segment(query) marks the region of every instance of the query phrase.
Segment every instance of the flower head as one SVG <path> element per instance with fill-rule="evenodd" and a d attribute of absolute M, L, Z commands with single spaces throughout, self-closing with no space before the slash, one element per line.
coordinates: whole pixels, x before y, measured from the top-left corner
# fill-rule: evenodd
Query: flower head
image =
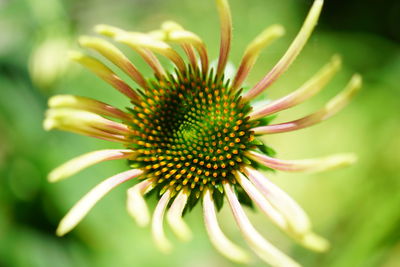
<path fill-rule="evenodd" d="M 230 12 L 227 0 L 216 0 L 221 23 L 221 35 L 220 52 L 216 68 L 210 68 L 205 44 L 197 35 L 170 21 L 163 23 L 160 29 L 147 33 L 131 32 L 107 25 L 99 25 L 95 28 L 97 32 L 130 47 L 140 55 L 153 70 L 155 77 L 147 79 L 125 55 L 109 41 L 95 37 L 83 37 L 78 40 L 82 47 L 94 50 L 125 72 L 140 88 L 134 89 L 97 59 L 78 52 L 71 52 L 71 58 L 83 65 L 123 94 L 132 102 L 126 111 L 89 98 L 69 95 L 60 95 L 50 98 L 44 126 L 47 130 L 55 128 L 120 143 L 125 148 L 94 151 L 71 160 L 50 173 L 49 180 L 53 182 L 66 178 L 87 167 L 106 160 L 124 159 L 129 161 L 131 169 L 108 178 L 95 187 L 77 203 L 62 220 L 57 230 L 57 235 L 64 235 L 77 225 L 98 200 L 119 184 L 136 178 L 137 183 L 127 191 L 127 209 L 140 226 L 151 224 L 154 241 L 161 250 L 167 252 L 173 247 L 164 234 L 163 222 L 165 211 L 167 220 L 175 235 L 184 241 L 189 240 L 192 233 L 181 217 L 198 203 L 202 203 L 205 225 L 211 241 L 218 251 L 231 260 L 245 263 L 251 258 L 244 250 L 233 243 L 224 235 L 217 221 L 217 212 L 227 200 L 240 231 L 251 249 L 263 260 L 273 266 L 299 266 L 296 262 L 271 245 L 253 226 L 241 206 L 254 203 L 273 223 L 300 244 L 315 251 L 325 251 L 329 246 L 327 241 L 313 232 L 309 218 L 300 206 L 284 192 L 268 180 L 258 169 L 263 168 L 286 171 L 321 171 L 347 165 L 355 161 L 355 156 L 346 154 L 336 155 L 320 159 L 286 160 L 275 158 L 273 150 L 260 140 L 258 136 L 296 130 L 313 125 L 326 119 L 341 109 L 361 86 L 361 76 L 354 75 L 344 90 L 330 101 L 320 110 L 308 116 L 293 121 L 276 124 L 271 123 L 271 115 L 299 104 L 318 93 L 340 68 L 340 58 L 336 56 L 304 85 L 289 95 L 265 104 L 254 111 L 250 103 L 276 80 L 290 66 L 305 44 L 317 22 L 323 4 L 322 0 L 315 1 L 300 31 L 282 58 L 265 77 L 247 92 L 242 95 L 242 85 L 256 61 L 261 50 L 284 33 L 283 27 L 279 25 L 269 27 L 253 40 L 247 48 L 232 82 L 224 76 L 230 50 L 232 26 Z M 151 218 L 144 196 L 153 191 L 159 200 Z M 162 65 L 155 54 L 168 58 L 176 67 L 174 72 L 168 72 Z M 169 44 L 178 44 L 186 55 L 187 61 Z"/>

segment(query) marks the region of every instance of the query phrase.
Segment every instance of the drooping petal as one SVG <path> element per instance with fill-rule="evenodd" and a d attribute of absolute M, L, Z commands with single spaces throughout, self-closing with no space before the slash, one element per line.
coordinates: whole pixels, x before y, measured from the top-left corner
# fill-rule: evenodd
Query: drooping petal
<path fill-rule="evenodd" d="M 285 31 L 282 25 L 272 25 L 266 29 L 253 40 L 247 47 L 244 54 L 238 70 L 235 77 L 232 87 L 233 90 L 237 90 L 242 84 L 248 75 L 257 60 L 260 53 L 263 48 L 267 46 L 275 40 L 283 35 Z"/>
<path fill-rule="evenodd" d="M 206 73 L 208 69 L 208 57 L 206 47 L 203 41 L 197 35 L 192 32 L 186 30 L 181 26 L 175 22 L 167 21 L 162 24 L 162 28 L 166 33 L 166 37 L 167 41 L 176 42 L 182 44 L 189 44 L 193 46 L 197 51 L 200 57 L 202 68 L 203 73 Z M 197 62 L 193 62 L 195 59 L 190 51 L 186 51 L 186 52 L 193 65 L 195 66 Z"/>
<path fill-rule="evenodd" d="M 89 98 L 79 96 L 69 95 L 57 95 L 50 98 L 47 105 L 51 108 L 64 108 L 79 109 L 95 113 L 100 115 L 107 116 L 123 120 L 129 120 L 130 116 L 126 113 L 117 108 L 102 102 Z"/>
<path fill-rule="evenodd" d="M 127 190 L 127 209 L 129 213 L 139 226 L 143 227 L 148 225 L 150 221 L 150 215 L 148 207 L 145 200 L 143 196 L 145 194 L 153 188 L 153 182 L 151 179 L 147 179 L 132 187 Z"/>
<path fill-rule="evenodd" d="M 47 179 L 51 182 L 56 182 L 67 178 L 92 165 L 99 163 L 103 161 L 119 159 L 128 158 L 132 158 L 136 152 L 128 149 L 107 149 L 105 150 L 100 150 L 87 153 L 80 156 L 72 159 L 50 172 Z"/>
<path fill-rule="evenodd" d="M 143 88 L 148 88 L 148 84 L 143 76 L 131 61 L 116 47 L 110 43 L 102 39 L 94 37 L 83 36 L 79 38 L 79 42 L 81 46 L 93 49 L 101 54 L 120 68 L 138 84 Z"/>
<path fill-rule="evenodd" d="M 116 186 L 126 181 L 134 178 L 144 173 L 143 171 L 138 169 L 132 169 L 134 170 L 129 170 L 106 179 L 95 187 L 74 205 L 74 206 L 61 221 L 58 227 L 56 232 L 58 236 L 64 235 L 73 229 L 85 216 L 98 201 Z"/>
<path fill-rule="evenodd" d="M 262 174 L 258 171 L 250 167 L 244 167 L 244 172 L 249 179 L 266 198 L 270 201 L 272 205 L 286 217 L 290 226 L 294 231 L 294 232 L 303 234 L 311 230 L 311 224 L 309 219 L 307 215 L 301 207 L 287 194 L 277 186 L 270 181 Z"/>
<path fill-rule="evenodd" d="M 181 240 L 185 242 L 191 240 L 192 236 L 192 233 L 188 226 L 185 222 L 182 217 L 184 208 L 185 208 L 190 192 L 186 190 L 181 190 L 179 194 L 176 197 L 172 204 L 167 213 L 167 220 L 171 228 L 176 235 Z"/>
<path fill-rule="evenodd" d="M 243 174 L 239 172 L 235 172 L 236 179 L 251 199 L 252 199 L 265 215 L 269 217 L 273 223 L 283 230 L 286 231 L 288 228 L 287 222 L 280 212 L 276 210 L 274 206 L 272 206 L 270 202 L 265 200 L 265 198 L 259 191 Z"/>
<path fill-rule="evenodd" d="M 81 64 L 87 68 L 99 77 L 111 85 L 116 89 L 129 98 L 135 103 L 140 103 L 140 96 L 127 84 L 110 69 L 102 63 L 96 59 L 76 51 L 70 51 L 69 56 L 71 59 Z"/>
<path fill-rule="evenodd" d="M 128 33 L 124 34 L 115 36 L 115 41 L 123 43 L 133 48 L 139 47 L 140 48 L 145 48 L 149 49 L 166 57 L 172 61 L 177 67 L 181 72 L 184 72 L 186 68 L 185 63 L 179 54 L 165 42 L 152 38 L 150 35 L 141 33 Z"/>
<path fill-rule="evenodd" d="M 276 248 L 260 235 L 256 229 L 252 225 L 240 204 L 230 184 L 224 181 L 223 185 L 230 207 L 241 232 L 246 240 L 250 246 L 254 251 L 262 260 L 271 265 L 275 267 L 299 267 L 299 264 Z"/>
<path fill-rule="evenodd" d="M 160 77 L 164 77 L 167 75 L 166 72 L 161 63 L 155 55 L 150 49 L 144 48 L 135 48 L 131 46 L 130 47 L 140 55 L 153 70 L 156 76 Z"/>
<path fill-rule="evenodd" d="M 258 171 L 250 167 L 244 167 L 244 172 L 250 180 L 264 196 L 286 219 L 290 228 L 288 234 L 296 240 L 302 245 L 310 249 L 320 252 L 326 251 L 329 247 L 329 242 L 311 231 L 311 223 L 306 213 L 292 198 Z"/>
<path fill-rule="evenodd" d="M 243 96 L 243 101 L 249 101 L 253 99 L 261 93 L 276 80 L 282 74 L 286 71 L 286 70 L 296 58 L 306 43 L 310 36 L 313 30 L 317 23 L 323 4 L 323 0 L 315 0 L 311 8 L 303 25 L 298 34 L 284 55 L 279 61 L 265 77 Z"/>
<path fill-rule="evenodd" d="M 133 50 L 139 54 L 153 70 L 157 77 L 162 77 L 166 76 L 166 73 L 160 62 L 157 58 L 149 49 L 137 46 L 130 46 Z M 95 26 L 95 31 L 100 34 L 113 38 L 115 40 L 120 36 L 126 35 L 128 32 L 119 28 L 107 25 L 102 24 L 100 25 Z"/>
<path fill-rule="evenodd" d="M 294 172 L 319 172 L 333 169 L 350 165 L 354 163 L 358 159 L 355 155 L 351 153 L 344 154 L 338 154 L 322 158 L 313 159 L 293 160 L 284 160 L 275 158 L 262 154 L 253 151 L 249 151 L 244 154 L 254 160 L 270 168 L 283 171 Z"/>
<path fill-rule="evenodd" d="M 192 44 L 199 54 L 203 73 L 206 73 L 208 69 L 209 63 L 208 55 L 207 52 L 206 47 L 202 40 L 195 35 L 194 36 L 191 32 L 185 31 L 174 31 L 169 35 L 170 39 L 179 42 L 180 40 L 185 41 L 183 40 L 187 41 Z"/>
<path fill-rule="evenodd" d="M 153 214 L 152 227 L 152 233 L 154 241 L 157 246 L 160 250 L 161 251 L 165 253 L 169 253 L 172 249 L 172 246 L 170 242 L 167 238 L 164 232 L 163 222 L 164 218 L 164 214 L 171 197 L 171 191 L 167 190 L 162 196 L 157 205 Z"/>
<path fill-rule="evenodd" d="M 340 57 L 335 55 L 327 65 L 326 65 L 316 74 L 309 80 L 305 84 L 295 91 L 281 98 L 276 100 L 269 103 L 263 107 L 253 112 L 249 115 L 251 120 L 255 120 L 274 113 L 287 109 L 296 105 L 303 102 L 316 94 L 331 80 L 334 75 L 339 69 L 341 65 L 341 61 Z"/>
<path fill-rule="evenodd" d="M 300 119 L 289 122 L 264 126 L 257 127 L 252 129 L 256 135 L 277 133 L 288 132 L 301 129 L 307 127 L 314 125 L 327 119 L 334 115 L 344 107 L 350 100 L 360 89 L 362 84 L 362 80 L 360 75 L 356 74 L 352 78 L 344 90 L 328 102 L 323 108 L 316 112 Z"/>
<path fill-rule="evenodd" d="M 198 37 L 193 33 L 185 31 L 183 27 L 177 23 L 173 21 L 166 21 L 161 24 L 161 30 L 152 31 L 147 33 L 157 40 L 160 40 L 166 42 L 171 42 L 179 44 L 187 55 L 190 62 L 194 67 L 197 66 L 197 60 L 194 51 L 193 47 L 190 41 L 192 35 Z M 186 38 L 184 33 L 181 38 L 171 38 L 171 32 L 179 32 L 188 33 Z"/>
<path fill-rule="evenodd" d="M 230 9 L 229 5 L 227 0 L 216 0 L 216 2 L 220 19 L 221 35 L 220 50 L 217 69 L 217 76 L 221 76 L 224 72 L 225 67 L 227 63 L 230 50 L 232 34 L 232 21 Z"/>
<path fill-rule="evenodd" d="M 240 263 L 249 263 L 250 259 L 249 255 L 244 250 L 233 243 L 226 237 L 220 228 L 217 219 L 215 207 L 211 194 L 210 190 L 206 189 L 203 196 L 203 214 L 206 228 L 211 242 L 218 251 L 223 255 L 233 261 Z"/>

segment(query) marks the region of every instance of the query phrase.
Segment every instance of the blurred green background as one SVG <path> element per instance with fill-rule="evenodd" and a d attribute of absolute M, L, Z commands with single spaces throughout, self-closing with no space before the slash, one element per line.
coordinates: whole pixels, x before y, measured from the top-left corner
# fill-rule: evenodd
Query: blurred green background
<path fill-rule="evenodd" d="M 213 0 L 199 1 L 167 0 L 45 0 L 0 0 L 0 266 L 12 267 L 115 266 L 237 266 L 221 256 L 212 248 L 202 223 L 200 206 L 186 217 L 194 232 L 194 240 L 184 245 L 174 240 L 176 247 L 171 255 L 161 255 L 152 243 L 149 229 L 136 227 L 125 210 L 125 190 L 131 185 L 125 184 L 114 190 L 99 203 L 73 232 L 62 238 L 56 237 L 54 233 L 58 222 L 73 204 L 91 188 L 103 179 L 128 168 L 125 162 L 107 162 L 91 168 L 59 184 L 48 184 L 46 174 L 57 165 L 77 155 L 97 149 L 119 147 L 106 142 L 62 132 L 44 132 L 41 125 L 48 97 L 55 94 L 74 94 L 91 97 L 123 107 L 128 105 L 127 100 L 96 77 L 79 66 L 65 60 L 65 52 L 71 48 L 77 48 L 76 37 L 82 34 L 92 34 L 93 25 L 105 23 L 136 31 L 147 31 L 157 28 L 162 21 L 169 19 L 177 21 L 203 38 L 207 44 L 211 59 L 216 58 L 219 41 L 218 19 Z M 262 98 L 277 98 L 297 88 L 336 53 L 341 54 L 344 60 L 343 70 L 323 92 L 305 104 L 281 113 L 276 121 L 283 121 L 300 117 L 320 107 L 332 96 L 339 91 L 354 72 L 360 72 L 365 80 L 363 89 L 350 106 L 329 121 L 301 131 L 265 137 L 265 141 L 277 150 L 279 158 L 296 159 L 322 156 L 340 152 L 356 152 L 360 161 L 354 166 L 339 170 L 316 174 L 297 174 L 275 173 L 268 176 L 297 200 L 309 214 L 317 231 L 332 241 L 332 248 L 328 253 L 316 254 L 299 247 L 272 226 L 262 214 L 251 211 L 247 212 L 257 227 L 271 242 L 306 266 L 353 267 L 375 266 L 392 267 L 400 266 L 400 166 L 400 2 L 396 0 L 388 1 L 361 0 L 339 1 L 328 0 L 315 33 L 302 53 L 290 69 Z M 281 23 L 287 28 L 287 34 L 264 51 L 248 81 L 249 85 L 253 84 L 265 74 L 282 55 L 299 28 L 312 2 L 304 0 L 230 0 L 234 24 L 234 37 L 231 60 L 235 65 L 239 63 L 242 53 L 248 42 L 267 26 L 274 23 Z M 227 235 L 240 244 L 244 244 L 226 206 L 220 214 L 220 220 Z M 146 74 L 150 75 L 149 69 L 129 50 L 124 50 Z M 253 266 L 264 266 L 255 256 Z"/>

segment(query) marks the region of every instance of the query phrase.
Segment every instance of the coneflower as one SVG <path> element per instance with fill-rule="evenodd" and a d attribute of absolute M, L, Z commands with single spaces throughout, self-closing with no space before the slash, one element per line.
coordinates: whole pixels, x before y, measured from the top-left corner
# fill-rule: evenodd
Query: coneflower
<path fill-rule="evenodd" d="M 76 204 L 62 220 L 57 230 L 57 235 L 64 235 L 76 226 L 89 211 L 102 197 L 119 184 L 132 180 L 136 184 L 127 191 L 127 209 L 140 226 L 151 224 L 154 241 L 162 251 L 167 252 L 173 247 L 164 232 L 163 222 L 165 213 L 169 225 L 180 240 L 187 241 L 193 235 L 181 217 L 201 201 L 203 209 L 204 222 L 211 242 L 220 253 L 233 261 L 247 263 L 250 259 L 248 253 L 233 243 L 224 235 L 217 221 L 217 212 L 222 206 L 226 198 L 239 229 L 251 249 L 264 261 L 273 266 L 300 266 L 296 262 L 269 243 L 253 226 L 241 206 L 253 203 L 278 227 L 303 246 L 316 251 L 325 251 L 329 245 L 327 241 L 313 232 L 309 218 L 303 210 L 293 199 L 267 179 L 258 169 L 264 168 L 285 171 L 321 171 L 354 163 L 355 157 L 350 154 L 336 155 L 320 159 L 286 160 L 275 158 L 273 151 L 257 137 L 270 134 L 293 131 L 319 123 L 333 115 L 346 105 L 361 85 L 360 75 L 354 75 L 344 90 L 327 103 L 321 110 L 302 118 L 278 124 L 271 124 L 271 115 L 299 104 L 318 93 L 340 68 L 340 59 L 336 56 L 300 88 L 285 97 L 267 103 L 254 111 L 249 103 L 265 90 L 284 73 L 305 45 L 316 24 L 323 4 L 322 0 L 315 1 L 302 27 L 285 54 L 264 78 L 242 95 L 242 85 L 254 65 L 261 50 L 284 33 L 283 27 L 279 25 L 270 26 L 252 41 L 245 51 L 237 72 L 231 81 L 224 77 L 230 49 L 232 28 L 231 15 L 227 0 L 216 0 L 221 24 L 221 37 L 219 58 L 215 69 L 209 67 L 209 60 L 205 44 L 197 35 L 170 21 L 163 23 L 160 29 L 147 33 L 130 32 L 112 26 L 100 25 L 95 27 L 96 32 L 129 46 L 143 58 L 155 73 L 153 78 L 145 78 L 130 60 L 112 43 L 98 37 L 83 37 L 78 40 L 81 46 L 95 51 L 117 66 L 131 78 L 139 88 L 133 88 L 97 59 L 78 52 L 71 52 L 71 58 L 83 65 L 123 94 L 127 96 L 131 104 L 125 111 L 90 98 L 68 95 L 59 95 L 51 98 L 44 123 L 45 129 L 60 129 L 119 143 L 125 148 L 95 151 L 80 156 L 57 168 L 49 174 L 49 180 L 53 182 L 62 180 L 89 166 L 103 161 L 119 159 L 128 160 L 131 169 L 106 179 L 95 187 Z M 151 218 L 144 196 L 151 192 L 159 199 Z M 170 73 L 164 68 L 155 54 L 168 58 L 177 67 Z M 187 61 L 168 44 L 178 44 L 186 55 Z"/>

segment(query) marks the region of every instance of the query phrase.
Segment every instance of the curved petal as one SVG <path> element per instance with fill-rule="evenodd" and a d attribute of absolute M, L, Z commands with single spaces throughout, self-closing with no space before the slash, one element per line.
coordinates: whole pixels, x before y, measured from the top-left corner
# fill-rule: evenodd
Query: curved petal
<path fill-rule="evenodd" d="M 311 8 L 303 25 L 298 34 L 284 55 L 268 74 L 250 90 L 243 96 L 243 101 L 249 101 L 253 99 L 265 90 L 269 86 L 275 81 L 277 80 L 279 76 L 283 74 L 296 58 L 306 43 L 310 36 L 313 30 L 317 23 L 323 4 L 323 0 L 315 0 Z"/>
<path fill-rule="evenodd" d="M 265 215 L 269 217 L 273 223 L 286 232 L 288 228 L 287 222 L 280 212 L 275 209 L 271 204 L 259 191 L 243 174 L 239 172 L 235 172 L 235 176 L 237 180 L 242 187 L 246 192 L 251 199 L 252 199 Z"/>
<path fill-rule="evenodd" d="M 231 260 L 235 262 L 242 263 L 247 263 L 251 260 L 249 256 L 244 250 L 233 243 L 226 237 L 220 228 L 217 219 L 215 208 L 211 194 L 210 190 L 206 188 L 203 198 L 203 214 L 206 228 L 211 242 L 218 251 L 223 255 Z"/>
<path fill-rule="evenodd" d="M 135 104 L 140 103 L 141 97 L 126 83 L 110 69 L 105 65 L 98 60 L 92 57 L 76 51 L 70 51 L 69 56 L 71 59 L 79 63 L 87 68 L 99 77 L 132 100 Z"/>
<path fill-rule="evenodd" d="M 119 159 L 127 158 L 131 158 L 135 153 L 134 151 L 127 149 L 108 149 L 106 150 L 100 150 L 87 153 L 72 159 L 58 167 L 49 173 L 48 178 L 49 182 L 56 182 L 62 180 L 71 176 L 86 168 L 103 161 Z"/>
<path fill-rule="evenodd" d="M 319 172 L 333 169 L 350 165 L 356 162 L 357 158 L 354 154 L 350 153 L 345 154 L 340 154 L 332 155 L 327 157 L 314 159 L 292 160 L 286 160 L 269 157 L 269 156 L 252 151 L 249 151 L 244 153 L 248 157 L 267 167 L 278 170 L 282 171 L 293 172 Z"/>
<path fill-rule="evenodd" d="M 160 54 L 166 57 L 174 63 L 181 72 L 184 72 L 186 68 L 185 63 L 179 54 L 165 42 L 152 38 L 150 35 L 141 33 L 128 33 L 119 35 L 115 36 L 115 41 L 123 43 L 135 49 L 137 47 L 142 48 L 146 48 L 150 50 Z"/>
<path fill-rule="evenodd" d="M 173 202 L 170 208 L 167 213 L 167 220 L 170 226 L 179 239 L 183 241 L 188 241 L 192 238 L 192 234 L 189 228 L 185 222 L 182 217 L 183 211 L 186 205 L 189 194 L 190 193 L 185 190 L 181 190 Z"/>
<path fill-rule="evenodd" d="M 162 77 L 166 75 L 166 73 L 160 62 L 154 54 L 148 48 L 140 47 L 136 45 L 132 46 L 130 46 L 133 50 L 139 54 L 153 70 L 157 77 Z M 118 37 L 122 36 L 127 34 L 128 32 L 119 28 L 107 25 L 100 24 L 95 27 L 95 31 L 100 34 L 110 37 L 117 41 L 118 41 Z"/>
<path fill-rule="evenodd" d="M 123 135 L 129 133 L 129 128 L 125 125 L 102 117 L 95 113 L 87 111 L 70 108 L 51 108 L 46 111 L 46 120 L 53 121 L 54 124 L 44 129 L 49 130 L 53 127 L 62 126 L 62 125 L 71 127 L 71 129 L 75 127 L 78 128 L 82 125 L 85 125 L 114 134 L 118 134 Z"/>
<path fill-rule="evenodd" d="M 300 267 L 299 264 L 276 248 L 269 242 L 259 234 L 250 222 L 247 216 L 241 206 L 231 186 L 226 181 L 223 184 L 226 195 L 233 214 L 241 232 L 246 240 L 250 246 L 254 251 L 262 260 L 271 265 L 277 267 Z"/>
<path fill-rule="evenodd" d="M 329 247 L 329 242 L 311 231 L 311 223 L 305 211 L 287 194 L 277 186 L 270 181 L 262 174 L 258 171 L 250 167 L 245 167 L 244 172 L 250 180 L 264 196 L 286 219 L 290 227 L 288 234 L 298 241 L 303 246 L 315 251 L 321 252 L 326 251 Z"/>
<path fill-rule="evenodd" d="M 230 50 L 232 34 L 232 21 L 230 9 L 229 5 L 227 0 L 216 0 L 219 15 L 220 19 L 221 35 L 220 49 L 217 70 L 217 76 L 221 76 L 224 72 L 225 67 L 227 63 Z"/>
<path fill-rule="evenodd" d="M 250 167 L 245 167 L 244 172 L 250 180 L 258 189 L 271 204 L 285 216 L 288 221 L 291 228 L 297 233 L 303 234 L 311 230 L 311 224 L 309 219 L 307 215 L 301 207 L 287 194 L 277 186 L 267 179 L 263 174 L 256 170 Z"/>
<path fill-rule="evenodd" d="M 339 69 L 341 65 L 341 61 L 340 57 L 336 55 L 332 57 L 331 61 L 327 64 L 316 74 L 309 80 L 305 84 L 295 91 L 281 98 L 271 102 L 266 105 L 260 109 L 254 111 L 249 115 L 251 120 L 255 120 L 278 112 L 287 109 L 296 105 L 303 102 L 316 94 L 332 79 L 334 75 Z"/>
<path fill-rule="evenodd" d="M 154 241 L 157 246 L 161 251 L 165 253 L 169 253 L 172 249 L 172 246 L 170 242 L 166 237 L 164 231 L 163 222 L 164 218 L 164 214 L 171 197 L 171 191 L 167 190 L 162 196 L 157 205 L 155 210 L 153 214 L 152 227 L 152 233 Z"/>
<path fill-rule="evenodd" d="M 127 190 L 127 208 L 128 212 L 136 222 L 139 226 L 143 227 L 148 225 L 150 221 L 150 217 L 149 210 L 147 206 L 146 202 L 143 196 L 146 192 L 150 191 L 153 187 L 152 183 L 154 182 L 150 179 L 147 179 L 132 187 Z"/>
<path fill-rule="evenodd" d="M 188 56 L 190 61 L 193 66 L 197 66 L 196 58 L 193 51 L 192 46 L 196 49 L 200 57 L 202 68 L 203 73 L 206 73 L 208 69 L 208 57 L 206 48 L 204 42 L 197 35 L 192 32 L 186 30 L 180 25 L 175 22 L 171 21 L 166 21 L 161 25 L 162 30 L 166 33 L 165 37 L 168 41 L 175 42 L 181 44 L 183 48 Z"/>
<path fill-rule="evenodd" d="M 292 121 L 278 124 L 274 124 L 265 126 L 257 127 L 252 129 L 256 135 L 265 134 L 269 134 L 287 132 L 297 130 L 314 125 L 323 121 L 329 118 L 334 115 L 343 108 L 358 91 L 361 87 L 362 83 L 362 79 L 360 75 L 355 74 L 350 81 L 344 90 L 335 97 L 328 102 L 322 109 L 312 114 L 297 120 Z"/>
<path fill-rule="evenodd" d="M 248 45 L 246 49 L 239 67 L 233 82 L 232 89 L 237 90 L 241 86 L 243 82 L 246 78 L 254 65 L 262 49 L 267 46 L 275 40 L 283 35 L 285 31 L 282 25 L 272 25 L 266 29 L 260 34 Z"/>
<path fill-rule="evenodd" d="M 139 85 L 143 88 L 148 88 L 148 84 L 143 76 L 133 63 L 115 46 L 105 40 L 95 37 L 83 36 L 79 38 L 79 44 L 83 47 L 90 48 L 96 51 L 105 57 L 121 69 Z"/>
<path fill-rule="evenodd" d="M 138 169 L 132 169 L 134 170 L 129 170 L 106 179 L 91 190 L 73 206 L 73 207 L 64 217 L 61 221 L 56 231 L 56 235 L 60 236 L 64 235 L 70 231 L 81 221 L 97 202 L 116 186 L 124 182 L 143 174 L 143 171 Z"/>
<path fill-rule="evenodd" d="M 49 98 L 48 104 L 50 108 L 63 108 L 80 109 L 86 111 L 92 112 L 100 115 L 107 116 L 123 120 L 129 120 L 131 117 L 126 113 L 117 108 L 102 102 L 89 98 L 79 96 L 71 95 L 56 95 Z"/>
<path fill-rule="evenodd" d="M 125 136 L 129 133 L 129 128 L 123 124 L 106 119 L 97 114 L 91 112 L 69 108 L 54 108 L 47 110 L 45 119 L 43 123 L 44 130 L 60 129 L 59 130 L 68 131 L 111 141 L 125 143 L 127 140 Z"/>

